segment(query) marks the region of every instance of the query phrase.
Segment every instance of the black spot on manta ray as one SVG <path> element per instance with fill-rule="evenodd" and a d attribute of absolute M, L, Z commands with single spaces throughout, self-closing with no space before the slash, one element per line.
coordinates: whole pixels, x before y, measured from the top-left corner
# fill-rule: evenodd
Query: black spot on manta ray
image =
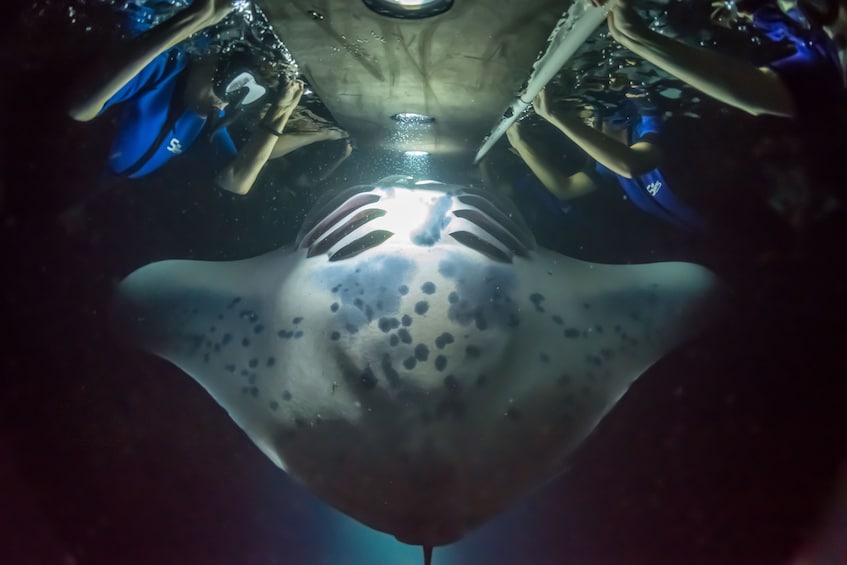
<path fill-rule="evenodd" d="M 403 362 L 404 367 L 409 370 L 413 370 L 416 365 L 417 361 L 415 357 L 407 357 Z"/>
<path fill-rule="evenodd" d="M 303 317 L 295 317 L 292 321 L 293 324 L 299 324 L 303 319 Z"/>
<path fill-rule="evenodd" d="M 229 343 L 232 339 L 232 335 L 228 333 L 226 333 L 222 336 L 221 343 L 223 345 L 225 345 Z"/>
<path fill-rule="evenodd" d="M 258 359 L 254 358 L 248 362 L 248 366 L 251 368 L 256 368 L 258 365 Z"/>
<path fill-rule="evenodd" d="M 553 314 L 552 319 L 557 325 L 561 325 L 563 324 L 563 320 L 561 316 L 555 315 L 554 316 Z"/>
<path fill-rule="evenodd" d="M 266 364 L 267 367 L 272 367 L 275 363 L 275 358 L 273 357 L 268 357 Z"/>
<path fill-rule="evenodd" d="M 263 331 L 264 327 L 262 324 L 257 324 L 253 329 L 254 333 L 257 334 L 261 333 Z"/>
<path fill-rule="evenodd" d="M 450 304 L 454 304 L 458 302 L 459 300 L 459 296 L 457 292 L 453 291 L 448 295 L 448 301 Z"/>
<path fill-rule="evenodd" d="M 578 329 L 571 328 L 565 330 L 563 335 L 567 338 L 571 339 L 580 337 L 581 333 Z"/>
<path fill-rule="evenodd" d="M 412 325 L 413 319 L 408 314 L 404 314 L 402 317 L 402 325 L 406 327 L 408 327 Z"/>
<path fill-rule="evenodd" d="M 241 343 L 243 347 L 246 347 L 250 346 L 251 342 L 249 338 L 244 338 Z"/>
<path fill-rule="evenodd" d="M 290 401 L 292 398 L 292 394 L 287 390 L 283 390 L 282 394 L 281 395 L 282 399 L 286 401 Z"/>
<path fill-rule="evenodd" d="M 466 355 L 470 358 L 476 359 L 480 357 L 481 351 L 479 347 L 474 345 L 470 345 L 466 347 Z"/>
<path fill-rule="evenodd" d="M 379 319 L 378 324 L 379 329 L 384 333 L 388 333 L 392 329 L 394 328 L 393 323 L 397 322 L 396 318 L 386 318 L 384 317 Z"/>
<path fill-rule="evenodd" d="M 463 326 L 468 326 L 474 323 L 479 327 L 506 327 L 511 316 L 516 316 L 519 309 L 515 302 L 511 300 L 517 281 L 513 270 L 503 265 L 490 266 L 480 273 L 479 269 L 468 264 L 467 268 L 455 272 L 473 272 L 477 276 L 456 278 L 455 301 L 452 291 L 448 298 L 450 304 L 448 311 L 448 319 Z M 454 260 L 452 263 L 464 266 L 464 261 Z"/>
<path fill-rule="evenodd" d="M 398 335 L 400 339 L 403 343 L 410 344 L 412 343 L 412 338 L 409 332 L 404 328 L 400 328 L 397 335 Z"/>
<path fill-rule="evenodd" d="M 340 337 L 340 333 L 337 331 L 333 331 L 330 335 L 330 339 L 334 341 L 337 341 Z"/>
<path fill-rule="evenodd" d="M 529 299 L 533 304 L 537 312 L 544 312 L 545 310 L 541 304 L 545 301 L 545 297 L 539 293 L 534 293 L 530 295 Z"/>
<path fill-rule="evenodd" d="M 436 290 L 436 286 L 433 282 L 427 281 L 421 286 L 421 290 L 426 294 L 430 295 L 434 294 Z"/>
<path fill-rule="evenodd" d="M 399 339 L 397 335 L 394 334 L 390 336 L 389 342 L 391 346 L 395 346 L 399 344 Z"/>
<path fill-rule="evenodd" d="M 445 387 L 450 393 L 455 394 L 459 392 L 461 387 L 459 382 L 455 376 L 451 374 L 445 377 L 443 383 Z"/>
<path fill-rule="evenodd" d="M 331 304 L 330 309 L 332 312 L 336 312 L 339 308 L 339 304 L 336 302 L 335 302 Z"/>
<path fill-rule="evenodd" d="M 419 315 L 423 315 L 427 312 L 429 307 L 428 302 L 424 301 L 420 301 L 416 303 L 415 308 L 415 312 Z"/>
<path fill-rule="evenodd" d="M 428 360 L 429 350 L 427 346 L 423 344 L 418 344 L 414 350 L 415 357 L 417 360 L 422 362 Z"/>
<path fill-rule="evenodd" d="M 447 359 L 444 355 L 440 355 L 436 357 L 435 362 L 435 366 L 438 371 L 442 371 L 446 368 L 447 364 Z"/>
<path fill-rule="evenodd" d="M 401 285 L 398 289 L 399 294 L 404 296 L 408 294 L 409 290 L 408 286 L 404 284 L 405 285 Z"/>
<path fill-rule="evenodd" d="M 246 319 L 252 323 L 256 322 L 258 319 L 258 315 L 254 311 L 250 310 L 243 310 L 238 314 L 242 319 Z"/>
<path fill-rule="evenodd" d="M 453 335 L 447 332 L 444 332 L 435 339 L 435 344 L 438 349 L 443 349 L 445 346 L 454 342 L 454 338 Z"/>

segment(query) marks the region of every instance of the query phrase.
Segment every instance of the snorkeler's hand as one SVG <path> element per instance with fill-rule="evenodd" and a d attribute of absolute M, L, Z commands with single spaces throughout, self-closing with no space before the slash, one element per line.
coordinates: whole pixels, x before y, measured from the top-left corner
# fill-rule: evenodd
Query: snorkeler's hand
<path fill-rule="evenodd" d="M 533 101 L 533 107 L 535 112 L 538 116 L 548 120 L 552 117 L 552 111 L 550 107 L 549 98 L 545 87 L 536 96 Z"/>
<path fill-rule="evenodd" d="M 506 131 L 507 138 L 511 145 L 519 144 L 522 140 L 520 132 L 520 127 L 519 122 L 515 121 Z"/>
<path fill-rule="evenodd" d="M 204 28 L 215 25 L 221 21 L 233 11 L 234 7 L 232 0 L 196 0 L 185 10 L 197 16 L 201 22 L 201 27 Z"/>
<path fill-rule="evenodd" d="M 292 80 L 286 84 L 280 96 L 271 106 L 265 116 L 271 120 L 277 120 L 289 116 L 299 103 L 305 89 L 303 81 L 298 80 Z"/>
<path fill-rule="evenodd" d="M 618 0 L 615 7 L 610 11 L 607 17 L 608 27 L 610 32 L 614 39 L 623 44 L 628 39 L 635 39 L 642 36 L 649 31 L 649 27 L 645 23 L 632 5 L 629 0 Z"/>

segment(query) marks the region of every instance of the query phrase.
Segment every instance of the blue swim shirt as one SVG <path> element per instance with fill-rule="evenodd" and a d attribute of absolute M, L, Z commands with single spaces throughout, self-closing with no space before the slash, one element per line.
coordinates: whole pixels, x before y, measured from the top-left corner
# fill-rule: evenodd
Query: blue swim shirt
<path fill-rule="evenodd" d="M 159 55 L 106 102 L 101 113 L 112 106 L 119 105 L 121 113 L 115 138 L 109 157 L 109 168 L 120 176 L 133 167 L 148 151 L 166 124 L 171 104 L 183 105 L 183 92 L 176 92 L 179 77 L 187 69 L 188 55 L 178 48 L 174 48 Z M 183 153 L 197 142 L 206 122 L 206 117 L 189 108 L 180 108 L 177 118 L 152 156 L 131 174 L 130 178 L 143 177 L 159 169 L 173 158 Z M 232 156 L 236 154 L 235 145 L 227 132 L 223 130 L 214 135 L 212 141 L 219 155 Z"/>
<path fill-rule="evenodd" d="M 601 175 L 615 178 L 630 201 L 643 211 L 680 229 L 690 232 L 707 232 L 707 224 L 701 216 L 674 194 L 661 171 L 657 168 L 633 178 L 628 178 L 618 174 L 597 162 L 595 170 Z M 636 122 L 630 129 L 630 144 L 634 144 L 649 134 L 658 133 L 660 126 L 658 117 L 645 115 L 636 118 Z"/>
<path fill-rule="evenodd" d="M 825 108 L 831 108 L 847 104 L 847 93 L 845 93 L 844 76 L 836 45 L 822 29 L 805 29 L 802 24 L 784 13 L 776 6 L 767 6 L 756 11 L 753 18 L 753 26 L 773 41 L 786 43 L 793 47 L 793 52 L 770 62 L 768 66 L 779 75 L 791 93 L 799 116 L 819 113 Z"/>

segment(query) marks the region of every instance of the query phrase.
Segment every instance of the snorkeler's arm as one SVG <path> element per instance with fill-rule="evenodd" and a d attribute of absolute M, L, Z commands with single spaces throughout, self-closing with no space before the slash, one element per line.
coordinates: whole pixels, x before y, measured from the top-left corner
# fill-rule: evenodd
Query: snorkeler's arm
<path fill-rule="evenodd" d="M 643 174 L 657 167 L 663 158 L 661 152 L 657 144 L 647 141 L 640 141 L 630 146 L 614 139 L 586 124 L 579 116 L 573 115 L 560 116 L 546 109 L 546 103 L 539 103 L 544 97 L 543 90 L 536 99 L 536 112 L 566 135 L 592 158 L 617 174 L 629 178 Z"/>
<path fill-rule="evenodd" d="M 201 30 L 220 22 L 233 8 L 230 0 L 198 0 L 165 22 L 145 32 L 128 43 L 125 50 L 97 61 L 90 67 L 83 71 L 69 95 L 67 113 L 73 119 L 79 121 L 90 121 L 98 115 L 108 101 L 159 55 Z"/>
<path fill-rule="evenodd" d="M 329 141 L 343 139 L 348 136 L 347 132 L 338 128 L 325 128 L 320 130 L 311 132 L 294 132 L 286 133 L 279 137 L 274 147 L 270 157 L 272 159 L 280 158 L 296 150 L 311 144 L 322 141 Z"/>
<path fill-rule="evenodd" d="M 533 148 L 520 133 L 520 127 L 517 122 L 507 130 L 507 137 L 511 145 L 541 183 L 555 196 L 561 200 L 573 199 L 589 193 L 595 189 L 596 185 L 589 176 L 581 172 L 571 175 L 567 175 L 562 172 L 556 163 L 552 163 L 540 153 Z"/>
<path fill-rule="evenodd" d="M 613 37 L 622 45 L 651 63 L 713 98 L 753 115 L 767 114 L 788 117 L 796 116 L 796 109 L 789 90 L 776 73 L 767 67 L 759 67 L 714 52 L 677 41 L 650 29 L 642 22 L 627 1 L 620 0 L 608 16 L 608 27 Z"/>
<path fill-rule="evenodd" d="M 243 148 L 239 150 L 235 158 L 217 177 L 217 184 L 225 190 L 241 195 L 246 195 L 251 189 L 261 171 L 270 158 L 278 140 L 281 136 L 291 114 L 298 104 L 303 93 L 304 87 L 302 81 L 293 81 L 288 83 L 281 97 L 270 108 L 263 119 L 262 127 L 256 129 Z"/>

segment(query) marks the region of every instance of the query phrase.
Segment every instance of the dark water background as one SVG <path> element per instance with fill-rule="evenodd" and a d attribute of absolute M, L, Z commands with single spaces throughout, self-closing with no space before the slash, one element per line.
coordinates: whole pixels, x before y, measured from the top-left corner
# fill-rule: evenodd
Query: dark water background
<path fill-rule="evenodd" d="M 330 546 L 341 544 L 323 506 L 271 464 L 197 385 L 166 362 L 114 345 L 105 324 L 108 299 L 118 279 L 141 264 L 167 257 L 226 259 L 253 255 L 291 240 L 317 192 L 287 187 L 284 165 L 272 164 L 247 198 L 229 196 L 194 178 L 190 163 L 133 183 L 119 183 L 96 200 L 83 236 L 67 236 L 56 216 L 100 181 L 112 123 L 74 124 L 63 114 L 62 97 L 77 68 L 115 38 L 105 32 L 114 16 L 107 5 L 81 2 L 84 18 L 72 25 L 61 2 L 10 5 L 2 45 L 2 127 L 3 347 L 0 389 L 0 564 L 262 564 L 377 563 L 352 552 L 341 560 L 327 561 Z M 637 261 L 702 257 L 737 288 L 732 311 L 712 333 L 664 359 L 641 378 L 574 457 L 566 474 L 502 518 L 498 527 L 459 544 L 451 563 L 518 564 L 785 563 L 816 529 L 847 452 L 847 384 L 843 217 L 838 213 L 798 237 L 766 214 L 742 216 L 739 240 L 697 250 L 607 193 L 583 202 L 578 224 L 561 225 L 558 233 L 542 233 L 569 254 L 593 260 Z M 751 119 L 703 102 L 698 117 L 680 118 L 667 133 L 692 160 L 689 169 L 709 169 L 724 195 L 756 190 L 769 163 L 755 160 L 750 139 L 758 136 Z M 402 172 L 384 156 L 356 152 L 328 184 L 352 184 Z M 302 161 L 321 159 L 318 148 Z M 733 212 L 732 197 L 721 204 Z M 760 120 L 755 127 L 778 128 Z"/>

